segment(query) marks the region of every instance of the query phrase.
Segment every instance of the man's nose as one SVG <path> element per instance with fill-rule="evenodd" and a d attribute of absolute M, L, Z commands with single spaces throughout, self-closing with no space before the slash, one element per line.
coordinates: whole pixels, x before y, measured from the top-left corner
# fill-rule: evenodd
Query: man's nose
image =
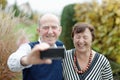
<path fill-rule="evenodd" d="M 50 27 L 49 26 L 48 33 L 53 33 L 53 29 Z"/>

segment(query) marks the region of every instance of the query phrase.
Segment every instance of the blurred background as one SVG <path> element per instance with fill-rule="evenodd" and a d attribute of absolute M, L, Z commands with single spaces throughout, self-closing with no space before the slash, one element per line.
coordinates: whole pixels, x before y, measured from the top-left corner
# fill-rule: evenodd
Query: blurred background
<path fill-rule="evenodd" d="M 114 78 L 114 80 L 120 80 L 120 0 L 40 0 L 36 1 L 32 0 L 0 0 L 0 66 L 0 80 L 22 80 L 21 72 L 16 73 L 10 72 L 7 66 L 7 60 L 9 55 L 13 52 L 22 44 L 26 42 L 35 41 L 38 39 L 38 35 L 36 31 L 38 20 L 42 15 L 49 12 L 49 13 L 53 13 L 59 17 L 63 31 L 59 39 L 64 42 L 65 45 L 67 49 L 75 48 L 74 47 L 72 41 L 71 35 L 71 31 L 73 26 L 76 22 L 86 22 L 91 24 L 94 25 L 96 38 L 93 44 L 92 48 L 102 54 L 106 56 L 109 60 L 111 65 Z"/>
<path fill-rule="evenodd" d="M 64 7 L 65 6 L 69 4 L 76 3 L 91 2 L 91 0 L 52 0 L 54 1 L 46 0 L 40 0 L 36 1 L 32 0 L 7 0 L 8 4 L 8 6 L 12 5 L 16 2 L 18 6 L 22 6 L 26 4 L 27 2 L 29 4 L 29 8 L 31 8 L 33 12 L 38 11 L 36 12 L 43 13 L 50 12 L 54 13 L 58 15 L 60 15 Z"/>

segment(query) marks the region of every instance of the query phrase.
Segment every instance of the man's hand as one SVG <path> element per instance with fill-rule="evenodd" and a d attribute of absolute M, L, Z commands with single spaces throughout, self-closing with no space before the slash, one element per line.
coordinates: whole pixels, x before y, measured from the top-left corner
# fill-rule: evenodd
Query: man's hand
<path fill-rule="evenodd" d="M 47 49 L 51 46 L 50 45 L 46 43 L 43 43 L 39 44 L 35 45 L 35 46 L 31 51 L 31 53 L 21 58 L 21 64 L 24 66 L 30 65 L 33 64 L 31 65 L 38 64 L 44 64 L 42 63 L 48 64 L 52 63 L 52 60 L 50 59 L 40 59 L 40 51 L 42 51 Z"/>

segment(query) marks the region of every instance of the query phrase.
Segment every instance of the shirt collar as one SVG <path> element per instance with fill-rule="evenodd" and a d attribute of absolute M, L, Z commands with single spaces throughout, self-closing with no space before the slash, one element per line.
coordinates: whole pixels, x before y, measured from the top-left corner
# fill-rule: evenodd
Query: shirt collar
<path fill-rule="evenodd" d="M 51 48 L 57 48 L 57 45 L 55 43 L 52 47 L 51 45 Z M 38 39 L 39 43 L 42 43 L 40 39 L 41 38 Z"/>

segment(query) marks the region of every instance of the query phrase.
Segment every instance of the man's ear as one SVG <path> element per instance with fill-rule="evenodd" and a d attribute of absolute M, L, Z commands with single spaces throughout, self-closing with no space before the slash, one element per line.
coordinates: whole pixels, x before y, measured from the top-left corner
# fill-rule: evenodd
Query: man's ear
<path fill-rule="evenodd" d="M 62 32 L 62 26 L 60 26 L 59 31 L 59 36 Z"/>
<path fill-rule="evenodd" d="M 38 26 L 37 29 L 36 29 L 39 34 L 40 32 L 40 28 Z"/>

